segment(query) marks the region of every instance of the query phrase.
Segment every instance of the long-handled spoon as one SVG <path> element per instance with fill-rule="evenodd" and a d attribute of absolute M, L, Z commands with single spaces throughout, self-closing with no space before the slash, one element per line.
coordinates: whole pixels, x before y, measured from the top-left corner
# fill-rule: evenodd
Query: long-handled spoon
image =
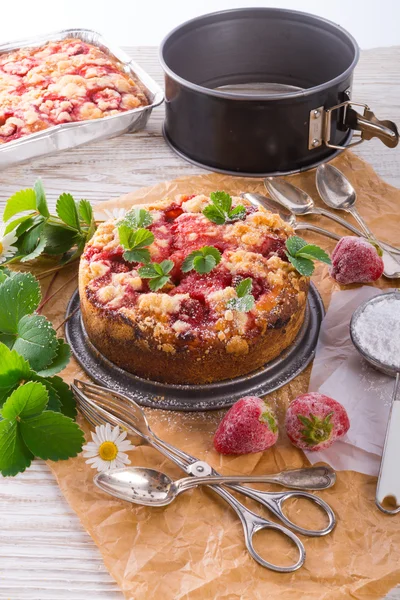
<path fill-rule="evenodd" d="M 323 164 L 318 167 L 316 174 L 316 184 L 319 194 L 324 202 L 333 209 L 339 210 L 343 210 L 351 214 L 358 223 L 364 232 L 365 236 L 378 245 L 382 246 L 381 242 L 376 238 L 355 207 L 356 199 L 356 194 L 355 190 L 349 181 L 340 170 L 328 164 Z M 385 269 L 384 276 L 388 278 L 400 278 L 400 257 L 389 250 L 384 250 L 382 257 Z"/>
<path fill-rule="evenodd" d="M 114 496 L 133 503 L 149 506 L 165 506 L 173 502 L 178 495 L 199 485 L 247 483 L 276 483 L 288 488 L 306 490 L 321 490 L 333 486 L 336 480 L 336 473 L 327 466 L 288 470 L 272 475 L 248 476 L 219 476 L 187 477 L 174 481 L 168 475 L 153 469 L 142 467 L 126 467 L 97 474 L 94 478 L 95 484 L 104 491 Z"/>
<path fill-rule="evenodd" d="M 274 200 L 258 193 L 242 193 L 241 196 L 249 201 L 254 206 L 262 206 L 272 212 L 277 214 L 296 231 L 305 230 L 314 232 L 334 240 L 338 241 L 342 238 L 335 233 L 329 231 L 309 223 L 297 221 L 295 215 L 293 214 L 286 208 Z"/>
<path fill-rule="evenodd" d="M 297 216 L 312 214 L 324 216 L 338 223 L 359 236 L 365 237 L 363 232 L 337 215 L 323 208 L 315 206 L 313 199 L 303 190 L 293 185 L 284 179 L 278 178 L 265 178 L 264 184 L 268 192 L 273 199 L 281 205 L 288 209 L 291 213 Z M 400 249 L 383 242 L 379 242 L 379 245 L 390 252 L 400 253 Z M 318 190 L 324 202 L 331 206 L 321 194 L 319 188 Z M 337 206 L 332 207 L 337 209 Z"/>

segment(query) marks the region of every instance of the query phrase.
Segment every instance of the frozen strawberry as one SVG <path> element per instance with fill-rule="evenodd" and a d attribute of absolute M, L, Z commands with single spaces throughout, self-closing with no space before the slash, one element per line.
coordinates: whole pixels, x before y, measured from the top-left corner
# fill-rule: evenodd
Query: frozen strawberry
<path fill-rule="evenodd" d="M 353 283 L 367 283 L 375 281 L 382 275 L 384 268 L 383 261 L 376 246 L 363 238 L 352 236 L 346 236 L 341 239 L 336 246 L 331 256 L 332 262 L 330 269 L 330 275 L 339 283 L 345 285 Z"/>
<path fill-rule="evenodd" d="M 343 436 L 348 430 L 350 426 L 349 418 L 345 409 L 339 402 L 325 395 L 313 392 L 298 396 L 289 406 L 286 414 L 285 425 L 287 434 L 292 443 L 300 449 L 315 451 L 327 448 L 335 441 Z"/>
<path fill-rule="evenodd" d="M 257 397 L 249 396 L 240 399 L 231 407 L 219 425 L 214 437 L 214 446 L 216 450 L 222 454 L 243 454 L 259 452 L 266 450 L 276 443 L 278 436 L 278 430 L 276 418 L 271 408 L 265 401 Z"/>

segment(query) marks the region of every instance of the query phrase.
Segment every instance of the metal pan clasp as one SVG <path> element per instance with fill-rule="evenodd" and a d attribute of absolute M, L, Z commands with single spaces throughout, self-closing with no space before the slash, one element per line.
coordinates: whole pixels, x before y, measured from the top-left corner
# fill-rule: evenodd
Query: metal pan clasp
<path fill-rule="evenodd" d="M 310 111 L 309 134 L 309 143 L 308 148 L 311 150 L 319 147 L 323 144 L 330 148 L 337 149 L 344 149 L 359 144 L 365 140 L 369 140 L 375 137 L 379 138 L 387 147 L 392 148 L 396 147 L 399 141 L 399 134 L 398 129 L 395 123 L 389 120 L 379 120 L 367 104 L 347 100 L 328 109 L 322 106 Z M 344 127 L 360 133 L 354 137 L 351 142 L 345 146 L 332 144 L 331 141 L 332 112 L 342 109 L 342 115 L 340 120 L 343 127 Z M 359 106 L 364 109 L 362 115 L 352 107 Z"/>

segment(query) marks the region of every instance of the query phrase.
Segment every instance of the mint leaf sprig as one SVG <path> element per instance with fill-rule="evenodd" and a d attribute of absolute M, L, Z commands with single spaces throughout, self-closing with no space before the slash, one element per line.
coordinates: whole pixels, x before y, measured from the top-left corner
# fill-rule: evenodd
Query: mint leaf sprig
<path fill-rule="evenodd" d="M 174 266 L 174 262 L 170 260 L 165 260 L 160 263 L 153 262 L 142 267 L 138 269 L 139 276 L 145 279 L 149 279 L 149 287 L 152 291 L 156 291 L 160 289 L 166 285 L 170 280 L 170 273 Z"/>
<path fill-rule="evenodd" d="M 246 210 L 243 205 L 239 205 L 232 209 L 232 199 L 230 195 L 223 191 L 217 191 L 210 194 L 211 203 L 203 209 L 202 213 L 211 221 L 220 225 L 242 219 L 246 214 Z"/>
<path fill-rule="evenodd" d="M 299 236 L 290 236 L 286 242 L 286 254 L 290 262 L 301 275 L 310 276 L 314 271 L 314 261 L 319 261 L 324 263 L 330 265 L 331 261 L 329 255 L 317 245 L 309 244 Z"/>
<path fill-rule="evenodd" d="M 241 281 L 236 287 L 237 298 L 230 299 L 227 303 L 227 307 L 238 311 L 247 313 L 247 312 L 251 311 L 254 306 L 255 302 L 254 296 L 251 294 L 252 288 L 252 278 L 246 278 Z"/>
<path fill-rule="evenodd" d="M 58 339 L 50 322 L 45 317 L 35 313 L 40 303 L 41 293 L 38 281 L 29 273 L 12 272 L 2 267 L 0 282 L 0 472 L 4 475 L 13 475 L 26 469 L 34 456 L 45 459 L 59 460 L 77 455 L 83 444 L 83 434 L 74 421 L 76 414 L 75 402 L 70 388 L 57 374 L 68 364 L 70 357 L 70 348 L 62 339 Z"/>
<path fill-rule="evenodd" d="M 146 248 L 154 242 L 154 234 L 146 228 L 152 224 L 153 220 L 150 212 L 144 209 L 136 208 L 126 214 L 123 219 L 119 221 L 118 228 L 119 240 L 125 251 L 123 255 L 124 259 L 130 262 L 139 262 L 146 263 L 150 262 L 150 251 Z"/>
<path fill-rule="evenodd" d="M 62 256 L 61 263 L 68 263 L 79 257 L 83 250 L 86 243 L 92 236 L 96 228 L 92 207 L 89 201 L 84 199 L 75 201 L 71 194 L 64 193 L 59 196 L 56 205 L 56 214 L 52 215 L 49 210 L 45 192 L 42 182 L 39 178 L 32 188 L 18 191 L 7 200 L 3 215 L 3 222 L 6 223 L 5 234 L 13 232 L 18 239 L 14 244 L 18 251 L 4 263 L 27 262 L 33 260 L 44 254 L 52 256 Z"/>
<path fill-rule="evenodd" d="M 208 274 L 214 267 L 220 263 L 221 259 L 221 254 L 219 250 L 212 246 L 206 246 L 194 251 L 187 256 L 183 262 L 181 269 L 184 273 L 194 270 L 201 274 Z"/>

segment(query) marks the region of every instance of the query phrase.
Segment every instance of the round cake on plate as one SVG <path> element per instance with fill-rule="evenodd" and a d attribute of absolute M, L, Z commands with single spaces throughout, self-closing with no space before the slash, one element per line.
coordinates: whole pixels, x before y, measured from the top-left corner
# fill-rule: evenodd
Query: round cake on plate
<path fill-rule="evenodd" d="M 260 207 L 255 208 L 242 198 L 229 196 L 222 191 L 210 195 L 180 196 L 173 199 L 167 198 L 155 204 L 136 206 L 122 218 L 102 223 L 86 247 L 80 263 L 79 283 L 82 317 L 88 337 L 100 353 L 120 367 L 143 378 L 174 384 L 204 384 L 242 376 L 256 370 L 277 357 L 293 342 L 304 320 L 309 279 L 300 275 L 288 261 L 285 251 L 286 239 L 295 233 L 279 216 Z"/>

